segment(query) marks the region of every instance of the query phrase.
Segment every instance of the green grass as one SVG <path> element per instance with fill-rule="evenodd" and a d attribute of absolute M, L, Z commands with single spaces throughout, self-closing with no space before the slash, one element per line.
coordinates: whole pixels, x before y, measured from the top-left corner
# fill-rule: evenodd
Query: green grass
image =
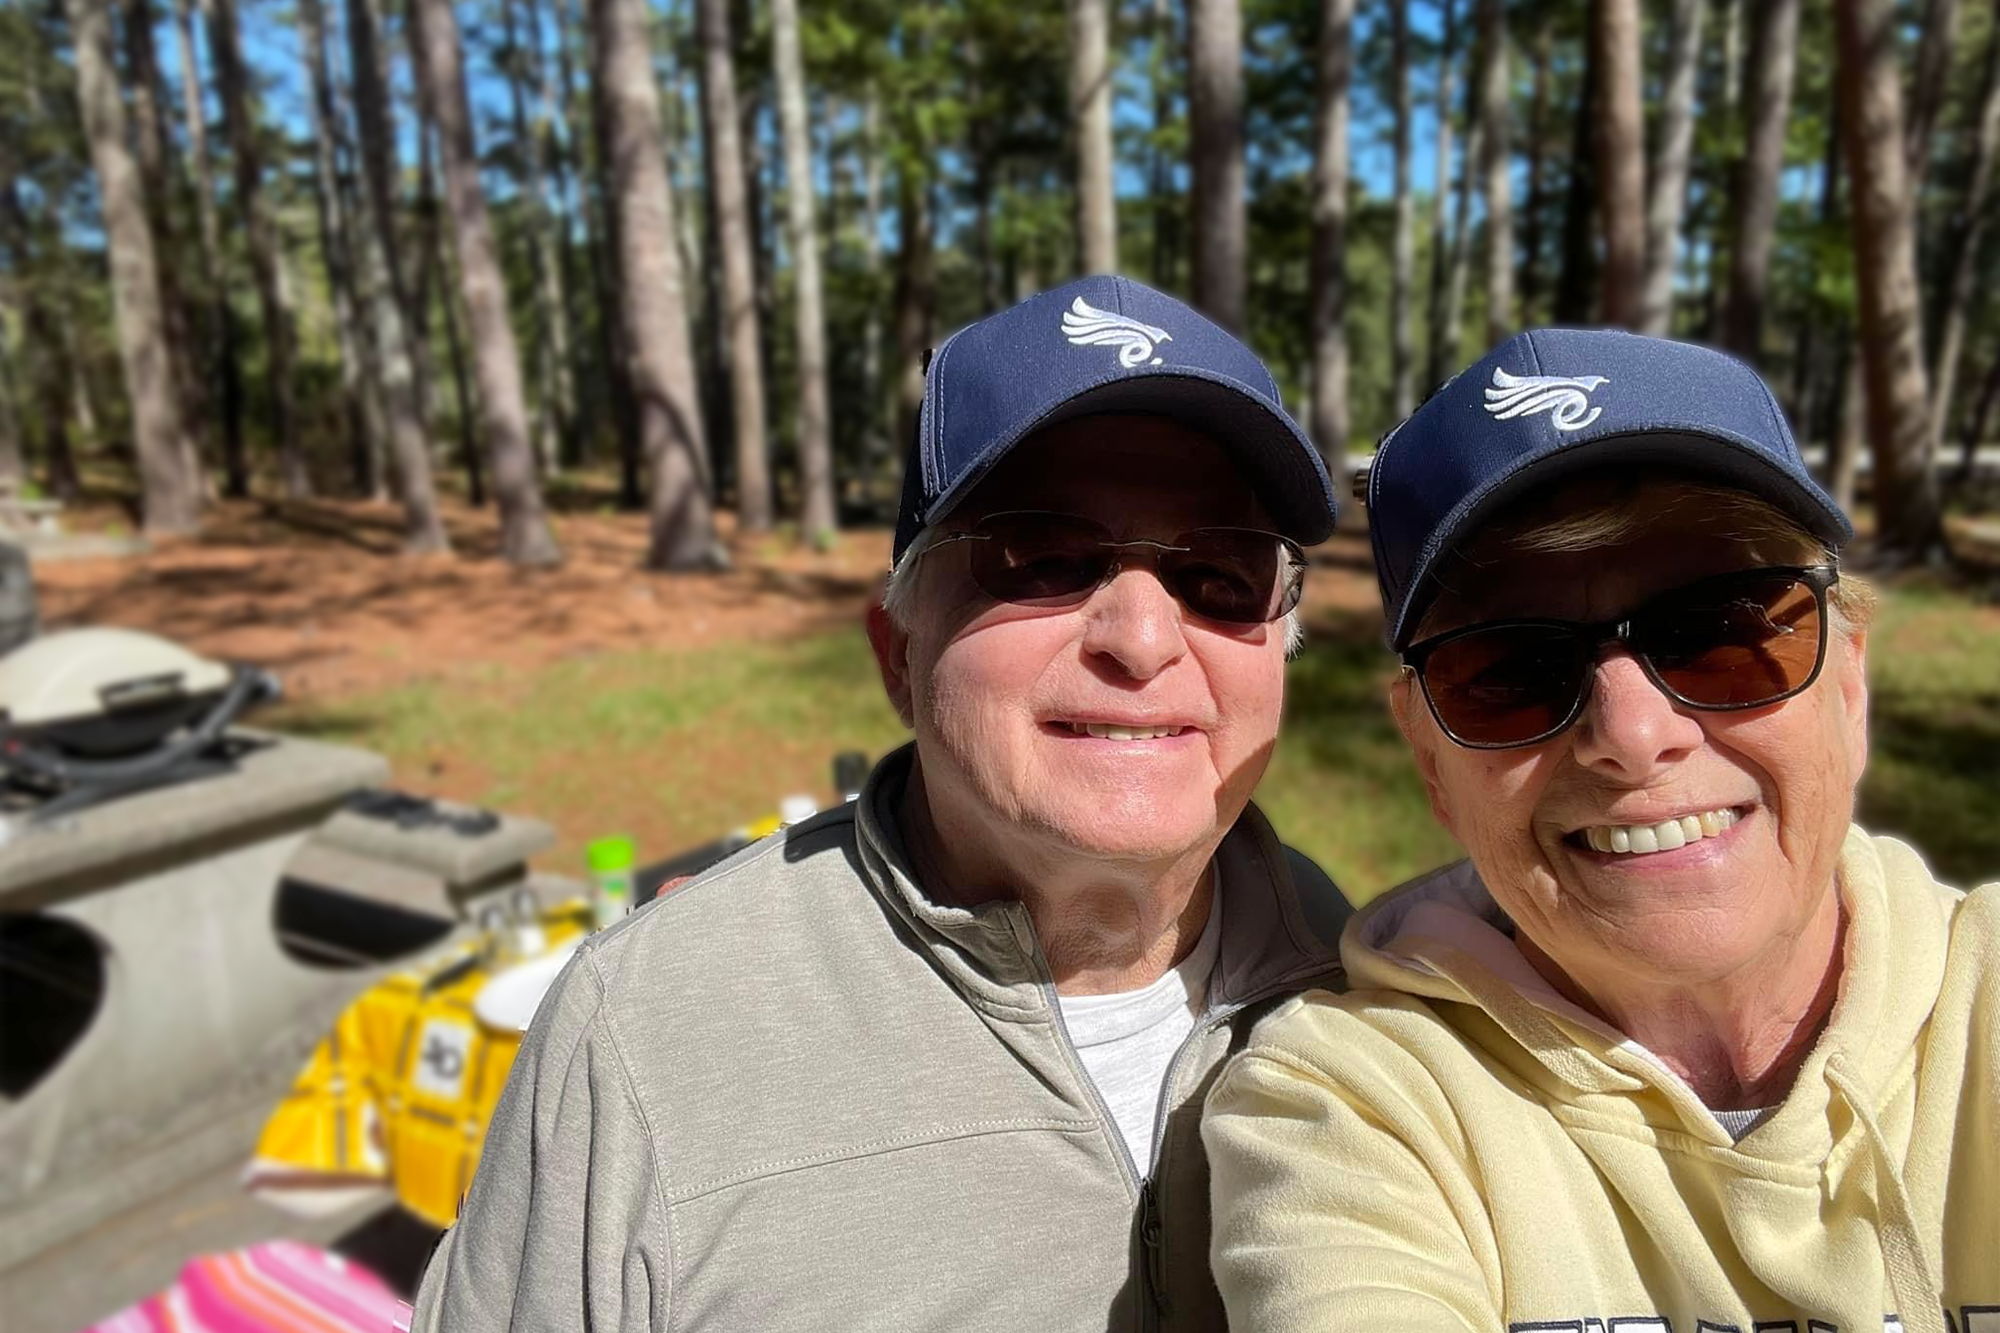
<path fill-rule="evenodd" d="M 617 831 L 637 836 L 643 859 L 661 858 L 769 814 L 786 791 L 809 791 L 826 800 L 830 757 L 849 748 L 879 756 L 906 736 L 884 701 L 867 647 L 857 632 L 699 651 L 649 650 L 566 661 L 527 675 L 488 671 L 356 698 L 329 708 L 290 707 L 272 722 L 280 728 L 374 748 L 391 758 L 400 786 L 547 818 L 563 840 L 542 863 L 574 874 L 588 839 Z M 1965 886 L 2000 873 L 2000 610 L 1933 586 L 1889 595 L 1871 641 L 1873 756 L 1860 799 L 1864 823 L 1913 841 L 1945 879 Z M 1371 617 L 1317 623 L 1303 655 L 1290 668 L 1284 733 L 1257 797 L 1286 839 L 1316 858 L 1356 901 L 1458 854 L 1452 840 L 1434 825 L 1384 702 L 1390 665 Z"/>

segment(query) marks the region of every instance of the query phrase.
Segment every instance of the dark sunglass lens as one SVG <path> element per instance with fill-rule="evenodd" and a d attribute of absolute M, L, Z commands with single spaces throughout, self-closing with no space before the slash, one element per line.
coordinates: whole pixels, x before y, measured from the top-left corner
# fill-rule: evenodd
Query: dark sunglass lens
<path fill-rule="evenodd" d="M 1160 559 L 1161 578 L 1191 611 L 1206 618 L 1228 623 L 1251 624 L 1272 621 L 1296 604 L 1298 579 L 1287 546 L 1272 534 L 1236 529 L 1202 529 L 1182 535 L 1172 544 L 1187 549 L 1164 552 Z"/>
<path fill-rule="evenodd" d="M 1645 655 L 1666 685 L 1690 703 L 1714 707 L 1747 707 L 1777 700 L 1804 687 L 1818 665 L 1822 644 L 1820 603 L 1813 587 L 1793 575 L 1768 573 L 1711 585 L 1649 609 L 1633 630 L 1633 646 Z"/>
<path fill-rule="evenodd" d="M 1433 650 L 1423 665 L 1423 684 L 1438 718 L 1453 736 L 1472 745 L 1501 746 L 1526 742 L 1559 728 L 1575 706 L 1587 677 L 1589 649 L 1574 632 L 1555 627 L 1498 625 L 1451 640 Z"/>
<path fill-rule="evenodd" d="M 1103 545 L 1110 534 L 1084 519 L 1052 514 L 1001 514 L 982 521 L 974 530 L 986 540 L 971 542 L 971 572 L 975 583 L 991 597 L 1011 603 L 1047 602 L 1073 597 L 1097 587 L 1108 570 L 1111 554 Z"/>

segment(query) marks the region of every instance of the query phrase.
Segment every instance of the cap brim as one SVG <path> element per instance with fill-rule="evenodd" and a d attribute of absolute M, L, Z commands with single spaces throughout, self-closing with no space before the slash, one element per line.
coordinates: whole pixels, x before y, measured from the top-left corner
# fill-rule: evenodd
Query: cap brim
<path fill-rule="evenodd" d="M 1762 452 L 1725 436 L 1685 432 L 1649 432 L 1593 439 L 1576 448 L 1564 449 L 1535 458 L 1463 499 L 1430 535 L 1404 585 L 1408 591 L 1389 633 L 1390 647 L 1401 652 L 1436 594 L 1430 576 L 1435 563 L 1498 512 L 1534 489 L 1555 485 L 1588 471 L 1658 465 L 1662 470 L 1729 482 L 1773 504 L 1835 550 L 1853 537 L 1852 524 L 1830 497 L 1801 481 Z M 1707 447 L 1691 450 L 1690 443 Z"/>
<path fill-rule="evenodd" d="M 1069 420 L 1112 413 L 1167 417 L 1209 437 L 1237 458 L 1280 533 L 1307 547 L 1333 536 L 1334 490 L 1318 451 L 1291 419 L 1235 380 L 1190 370 L 1163 371 L 1121 377 L 1070 397 L 1008 436 L 990 441 L 973 466 L 923 514 L 926 528 L 952 512 L 1015 446 L 1037 432 Z"/>

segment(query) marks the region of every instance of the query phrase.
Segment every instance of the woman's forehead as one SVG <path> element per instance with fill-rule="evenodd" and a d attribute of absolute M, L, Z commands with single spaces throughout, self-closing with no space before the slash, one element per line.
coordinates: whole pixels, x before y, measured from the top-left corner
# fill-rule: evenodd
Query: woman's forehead
<path fill-rule="evenodd" d="M 1522 549 L 1507 542 L 1475 539 L 1436 566 L 1439 591 L 1416 636 L 1420 638 L 1482 621 L 1517 618 L 1547 618 L 1595 622 L 1614 619 L 1659 594 L 1703 578 L 1740 570 L 1806 562 L 1810 555 L 1788 540 L 1723 530 L 1692 516 L 1651 525 L 1619 540 L 1579 549 Z"/>

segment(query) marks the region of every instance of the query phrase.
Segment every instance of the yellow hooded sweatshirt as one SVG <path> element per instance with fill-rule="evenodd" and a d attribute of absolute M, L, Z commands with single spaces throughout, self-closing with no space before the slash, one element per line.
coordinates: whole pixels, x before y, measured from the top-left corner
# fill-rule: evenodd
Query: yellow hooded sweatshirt
<path fill-rule="evenodd" d="M 1966 895 L 1937 883 L 1909 847 L 1853 829 L 1844 842 L 1838 880 L 1849 916 L 1838 996 L 1825 1029 L 1783 1101 L 1736 1142 L 1683 1081 L 1642 1048 L 1558 995 L 1514 949 L 1509 926 L 1467 864 L 1447 868 L 1372 903 L 1349 923 L 1341 950 L 1354 990 L 1340 996 L 1315 991 L 1274 1010 L 1220 1077 L 1207 1100 L 1203 1132 L 1212 1163 L 1214 1271 L 1234 1330 L 1265 1333 L 1567 1330 L 1571 1333 L 1876 1333 L 2000 1333 L 2000 882 Z"/>

